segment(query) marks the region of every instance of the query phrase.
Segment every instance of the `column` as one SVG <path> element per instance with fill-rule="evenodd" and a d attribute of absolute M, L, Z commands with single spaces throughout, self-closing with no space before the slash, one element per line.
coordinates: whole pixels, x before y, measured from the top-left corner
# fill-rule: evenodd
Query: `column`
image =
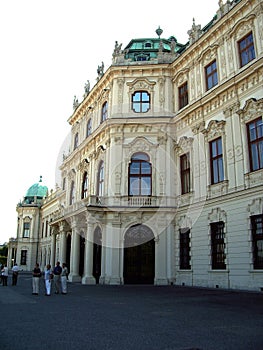
<path fill-rule="evenodd" d="M 85 242 L 85 246 L 84 267 L 84 275 L 82 278 L 82 283 L 85 284 L 96 284 L 96 281 L 92 273 L 93 273 L 93 230 L 94 226 L 93 224 L 88 222 Z"/>
<path fill-rule="evenodd" d="M 55 228 L 53 226 L 52 230 L 51 243 L 51 249 L 50 264 L 52 268 L 55 266 L 55 258 L 56 242 L 56 233 L 57 233 Z"/>
<path fill-rule="evenodd" d="M 60 237 L 60 259 L 61 263 L 66 262 L 66 244 L 67 246 L 66 237 L 67 233 L 65 229 L 66 229 L 64 223 L 61 223 L 59 227 Z"/>
<path fill-rule="evenodd" d="M 71 249 L 70 264 L 70 268 L 69 281 L 72 282 L 80 282 L 81 278 L 79 274 L 79 258 L 80 250 L 79 252 L 80 242 L 80 238 L 76 223 L 73 223 L 72 228 L 72 232 Z"/>

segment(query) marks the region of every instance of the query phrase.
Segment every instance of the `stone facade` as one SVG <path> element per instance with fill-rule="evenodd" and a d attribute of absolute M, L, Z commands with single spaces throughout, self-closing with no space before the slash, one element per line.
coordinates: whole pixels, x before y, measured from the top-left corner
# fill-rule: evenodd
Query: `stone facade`
<path fill-rule="evenodd" d="M 71 148 L 60 168 L 62 181 L 60 187 L 44 199 L 38 213 L 40 225 L 32 229 L 30 252 L 44 267 L 46 263 L 54 264 L 56 260 L 66 261 L 70 269 L 69 279 L 87 284 L 153 283 L 157 285 L 171 284 L 236 289 L 259 290 L 263 287 L 263 236 L 262 227 L 263 203 L 262 199 L 263 183 L 262 137 L 263 75 L 262 59 L 263 49 L 263 11 L 262 1 L 256 0 L 219 2 L 218 14 L 203 30 L 194 23 L 189 32 L 189 42 L 179 47 L 173 39 L 170 45 L 171 51 L 164 49 L 168 43 L 160 40 L 157 55 L 146 60 L 131 61 L 131 46 L 121 50 L 121 45 L 115 47 L 112 64 L 105 73 L 101 70 L 95 86 L 85 94 L 82 102 L 75 105 L 73 115 L 68 119 L 72 132 Z M 22 249 L 18 232 L 17 253 Z M 248 137 L 257 128 L 256 140 Z M 37 237 L 38 250 L 34 249 L 33 240 Z M 149 38 L 144 47 L 152 45 Z M 249 53 L 241 52 L 244 45 Z"/>

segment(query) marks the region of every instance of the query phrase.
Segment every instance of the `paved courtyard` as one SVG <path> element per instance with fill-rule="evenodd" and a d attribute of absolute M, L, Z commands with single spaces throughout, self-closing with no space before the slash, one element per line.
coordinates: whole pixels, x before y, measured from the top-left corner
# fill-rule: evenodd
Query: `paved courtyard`
<path fill-rule="evenodd" d="M 158 349 L 165 350 L 253 350 L 263 350 L 263 293 L 252 293 L 169 286 L 142 286 L 138 285 L 112 286 L 85 286 L 78 283 L 69 283 L 69 293 L 65 295 L 57 295 L 53 294 L 49 297 L 44 296 L 44 284 L 41 282 L 41 294 L 37 296 L 31 294 L 31 276 L 27 274 L 20 274 L 17 286 L 11 286 L 11 279 L 10 275 L 7 287 L 0 286 L 1 335 L 0 344 L 0 350 L 44 350 L 48 349 L 65 350 L 91 350 L 95 349 L 150 350 Z"/>

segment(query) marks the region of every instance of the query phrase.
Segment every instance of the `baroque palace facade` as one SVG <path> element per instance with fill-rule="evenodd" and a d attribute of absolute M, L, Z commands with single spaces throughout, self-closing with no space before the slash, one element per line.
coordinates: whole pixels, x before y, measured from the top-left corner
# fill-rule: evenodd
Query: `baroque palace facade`
<path fill-rule="evenodd" d="M 40 183 L 31 187 L 22 202 L 17 205 L 18 219 L 17 238 L 9 241 L 9 265 L 15 259 L 24 270 L 31 271 L 38 260 L 43 268 L 48 263 L 54 266 L 56 260 L 65 261 L 70 269 L 69 280 L 89 284 L 120 284 L 147 283 L 159 285 L 180 285 L 253 290 L 260 291 L 263 287 L 263 127 L 262 121 L 263 105 L 263 2 L 259 0 L 240 0 L 236 1 L 219 1 L 219 8 L 213 19 L 203 28 L 193 21 L 187 44 L 179 44 L 175 38 L 163 39 L 161 28 L 156 29 L 157 38 L 133 39 L 124 49 L 116 41 L 111 65 L 104 73 L 104 65 L 99 66 L 97 82 L 91 90 L 87 83 L 82 103 L 74 100 L 74 112 L 68 120 L 71 127 L 71 147 L 69 153 L 64 155 L 61 167 L 61 184 L 51 193 Z"/>

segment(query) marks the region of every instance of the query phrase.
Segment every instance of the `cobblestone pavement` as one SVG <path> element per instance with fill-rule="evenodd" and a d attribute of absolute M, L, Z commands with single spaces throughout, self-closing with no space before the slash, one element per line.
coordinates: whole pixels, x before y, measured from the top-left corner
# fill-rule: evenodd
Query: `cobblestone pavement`
<path fill-rule="evenodd" d="M 31 276 L 27 274 L 20 274 L 17 286 L 11 286 L 11 279 L 10 275 L 7 287 L 0 286 L 1 335 L 0 344 L 0 350 L 81 350 L 91 350 L 95 349 L 104 350 L 153 350 L 157 349 L 170 350 L 263 350 L 263 293 L 254 293 L 169 286 L 143 286 L 139 285 L 111 286 L 89 286 L 76 283 L 69 283 L 69 291 L 68 295 L 53 294 L 49 297 L 44 295 L 44 284 L 41 280 L 41 294 L 37 296 L 31 294 Z"/>

